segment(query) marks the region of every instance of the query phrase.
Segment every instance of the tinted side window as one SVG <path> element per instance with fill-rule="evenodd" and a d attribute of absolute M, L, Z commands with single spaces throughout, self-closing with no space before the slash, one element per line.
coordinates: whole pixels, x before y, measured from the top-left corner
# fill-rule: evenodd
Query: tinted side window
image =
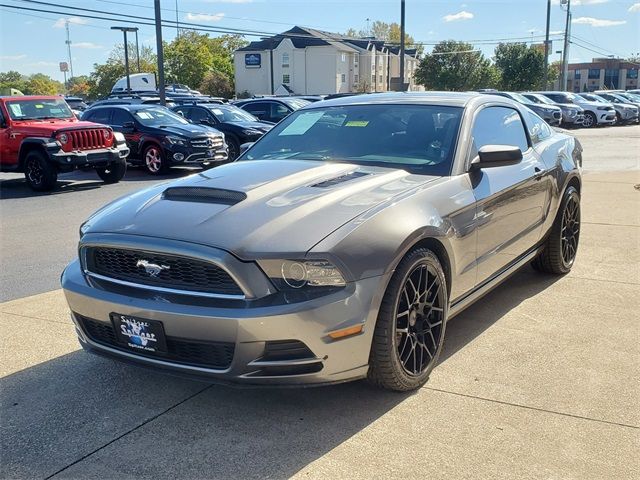
<path fill-rule="evenodd" d="M 271 119 L 278 121 L 286 117 L 290 112 L 289 108 L 277 102 L 273 102 L 271 105 Z"/>
<path fill-rule="evenodd" d="M 528 142 L 523 124 L 519 114 L 515 109 L 504 107 L 489 107 L 481 110 L 476 117 L 473 129 L 473 135 L 474 157 L 477 153 L 477 150 L 486 145 L 509 145 L 519 147 L 524 153 L 528 148 Z"/>
<path fill-rule="evenodd" d="M 118 109 L 113 109 L 112 120 L 112 125 L 117 126 L 121 126 L 128 122 L 133 121 L 132 117 L 127 111 Z"/>
<path fill-rule="evenodd" d="M 526 122 L 530 136 L 531 140 L 534 145 L 548 138 L 552 135 L 552 131 L 546 122 L 537 115 L 532 111 L 527 111 L 527 115 Z"/>
<path fill-rule="evenodd" d="M 83 117 L 83 119 L 96 123 L 109 124 L 109 121 L 111 109 L 105 108 L 101 108 L 94 111 L 88 111 Z"/>
<path fill-rule="evenodd" d="M 1 108 L 0 109 L 0 126 L 1 124 L 4 128 L 5 120 L 4 114 Z"/>
<path fill-rule="evenodd" d="M 263 117 L 267 116 L 269 107 L 268 103 L 262 102 L 254 102 L 256 103 L 251 103 L 241 106 L 244 110 L 249 112 L 258 117 Z"/>
<path fill-rule="evenodd" d="M 196 108 L 192 108 L 188 116 L 186 117 L 193 121 L 193 123 L 199 123 L 203 120 L 210 120 L 207 112 L 205 109 L 198 107 L 194 107 Z"/>

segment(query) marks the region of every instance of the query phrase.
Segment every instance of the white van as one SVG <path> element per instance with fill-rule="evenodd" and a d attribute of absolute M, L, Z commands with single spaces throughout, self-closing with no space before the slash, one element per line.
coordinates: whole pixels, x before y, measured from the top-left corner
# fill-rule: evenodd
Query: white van
<path fill-rule="evenodd" d="M 132 92 L 157 91 L 156 77 L 154 73 L 137 73 L 135 74 L 130 74 L 130 88 Z M 119 79 L 114 85 L 111 91 L 112 94 L 127 93 L 127 78 L 126 76 Z"/>

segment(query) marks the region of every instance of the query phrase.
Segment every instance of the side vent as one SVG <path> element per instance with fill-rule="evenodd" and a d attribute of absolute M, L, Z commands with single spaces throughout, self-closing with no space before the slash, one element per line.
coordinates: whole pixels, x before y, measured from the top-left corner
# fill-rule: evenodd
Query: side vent
<path fill-rule="evenodd" d="M 342 183 L 358 178 L 369 175 L 369 173 L 363 172 L 356 171 L 337 177 L 311 185 L 313 187 L 326 188 Z"/>
<path fill-rule="evenodd" d="M 206 203 L 230 205 L 234 205 L 248 198 L 245 193 L 241 192 L 223 189 L 203 187 L 169 187 L 163 193 L 163 199 L 167 200 L 200 203 Z"/>

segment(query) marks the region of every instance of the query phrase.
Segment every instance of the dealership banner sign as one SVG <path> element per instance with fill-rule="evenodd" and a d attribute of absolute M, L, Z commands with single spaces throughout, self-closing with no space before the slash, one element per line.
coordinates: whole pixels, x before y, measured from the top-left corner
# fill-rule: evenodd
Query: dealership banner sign
<path fill-rule="evenodd" d="M 250 54 L 245 54 L 245 66 L 248 67 L 252 67 L 257 68 L 261 67 L 261 54 L 257 53 L 248 53 Z"/>

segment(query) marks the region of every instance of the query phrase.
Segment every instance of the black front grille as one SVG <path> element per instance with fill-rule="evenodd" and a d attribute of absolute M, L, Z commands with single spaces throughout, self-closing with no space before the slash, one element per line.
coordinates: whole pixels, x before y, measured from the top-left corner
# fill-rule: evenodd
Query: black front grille
<path fill-rule="evenodd" d="M 207 342 L 168 336 L 166 337 L 167 353 L 152 353 L 140 351 L 133 351 L 118 343 L 112 324 L 98 321 L 80 315 L 74 314 L 81 323 L 84 331 L 92 341 L 103 345 L 144 356 L 166 360 L 178 363 L 217 369 L 225 369 L 229 367 L 233 359 L 235 344 L 230 342 Z"/>
<path fill-rule="evenodd" d="M 225 270 L 211 263 L 193 258 L 125 249 L 101 247 L 93 247 L 88 249 L 86 257 L 88 271 L 113 279 L 149 286 L 204 293 L 231 295 L 243 295 L 242 290 Z"/>

